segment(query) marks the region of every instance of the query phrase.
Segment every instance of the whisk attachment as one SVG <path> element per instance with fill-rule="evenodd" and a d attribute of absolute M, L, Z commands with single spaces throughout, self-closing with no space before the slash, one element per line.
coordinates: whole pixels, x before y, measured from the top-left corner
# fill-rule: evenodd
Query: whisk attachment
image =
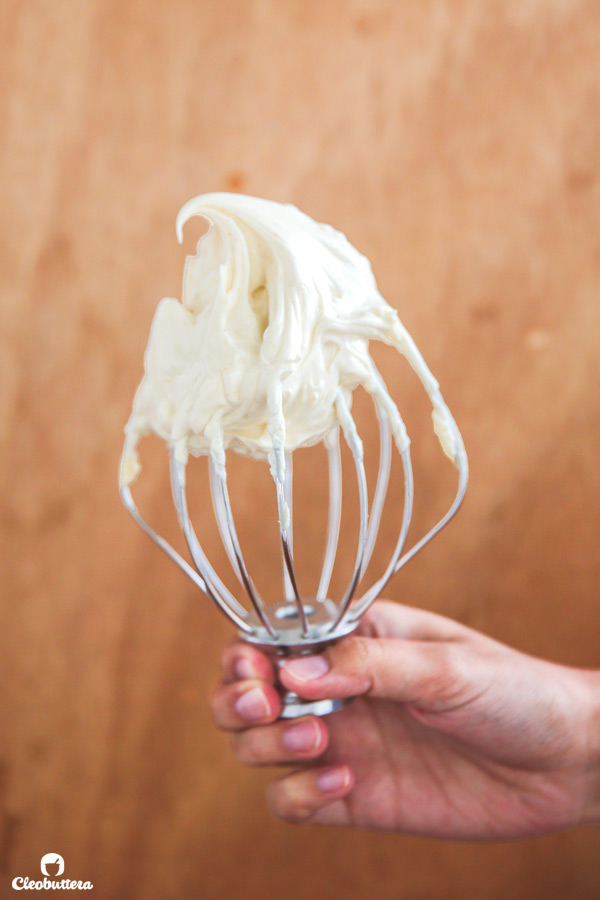
<path fill-rule="evenodd" d="M 468 479 L 468 466 L 462 438 L 433 375 L 397 313 L 380 294 L 369 262 L 339 231 L 313 220 L 294 206 L 237 194 L 211 193 L 189 200 L 177 216 L 177 235 L 181 242 L 183 224 L 192 216 L 203 216 L 211 225 L 200 241 L 196 255 L 187 257 L 181 301 L 163 297 L 156 310 L 145 356 L 145 369 L 127 426 L 120 473 L 121 498 L 134 520 L 235 625 L 243 639 L 271 654 L 274 660 L 319 652 L 351 633 L 390 579 L 447 524 L 462 503 Z M 457 493 L 447 513 L 407 551 L 415 488 L 408 435 L 402 418 L 368 352 L 371 340 L 386 343 L 407 360 L 425 388 L 433 407 L 434 429 L 444 451 L 458 469 Z M 227 483 L 227 449 L 269 462 L 277 502 L 283 587 L 281 600 L 267 604 L 254 583 L 237 533 Z M 325 443 L 329 475 L 327 535 L 316 597 L 304 596 L 294 556 L 293 487 L 293 452 L 296 447 Z M 129 489 L 140 469 L 136 448 L 141 438 L 154 431 L 170 446 L 170 468 L 173 499 L 192 563 L 188 562 L 141 517 Z M 209 456 L 209 491 L 217 527 L 239 587 L 231 590 L 207 558 L 190 518 L 186 492 L 186 467 L 189 454 Z M 353 458 L 359 502 L 358 539 L 352 569 L 340 598 L 332 598 L 330 588 L 340 534 L 343 485 L 340 442 L 342 436 Z M 404 495 L 396 545 L 387 566 L 367 589 L 361 588 L 375 551 L 396 448 L 403 469 Z M 362 441 L 351 412 L 352 390 L 362 384 L 375 405 L 380 431 L 379 469 L 373 497 L 369 498 Z M 283 691 L 283 717 L 330 712 L 340 707 L 340 701 L 306 702 Z"/>

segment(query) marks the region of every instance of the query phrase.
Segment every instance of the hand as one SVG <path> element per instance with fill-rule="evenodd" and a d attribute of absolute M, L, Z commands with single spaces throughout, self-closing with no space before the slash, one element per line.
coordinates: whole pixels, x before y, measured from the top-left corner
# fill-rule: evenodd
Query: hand
<path fill-rule="evenodd" d="M 462 840 L 494 840 L 538 835 L 600 820 L 600 678 L 598 673 L 568 668 L 527 656 L 441 616 L 381 600 L 364 617 L 356 635 L 345 639 L 322 655 L 286 661 L 279 675 L 284 686 L 309 699 L 357 696 L 349 706 L 325 718 L 310 716 L 297 720 L 277 720 L 281 707 L 270 659 L 242 641 L 227 646 L 223 662 L 223 681 L 212 698 L 215 723 L 232 734 L 233 749 L 242 763 L 253 766 L 295 766 L 295 770 L 270 784 L 267 801 L 275 816 L 289 822 L 343 825 Z"/>

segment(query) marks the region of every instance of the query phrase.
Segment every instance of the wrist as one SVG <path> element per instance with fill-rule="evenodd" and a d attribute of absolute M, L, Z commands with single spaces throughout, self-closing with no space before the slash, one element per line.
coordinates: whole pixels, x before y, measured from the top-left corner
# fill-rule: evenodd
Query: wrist
<path fill-rule="evenodd" d="M 600 824 L 600 672 L 585 672 L 583 674 L 586 684 L 589 708 L 588 713 L 588 743 L 586 767 L 587 784 L 586 795 L 586 801 L 582 819 L 582 824 Z"/>

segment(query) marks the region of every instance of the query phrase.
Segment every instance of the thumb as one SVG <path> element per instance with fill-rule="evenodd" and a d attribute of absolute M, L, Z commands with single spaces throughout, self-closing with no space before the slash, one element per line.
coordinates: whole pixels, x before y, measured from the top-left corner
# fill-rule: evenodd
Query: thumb
<path fill-rule="evenodd" d="M 340 698 L 361 695 L 389 699 L 405 703 L 416 702 L 427 707 L 443 705 L 443 701 L 460 693 L 457 668 L 452 661 L 453 646 L 446 642 L 379 639 L 352 635 L 331 647 L 322 655 L 289 659 L 281 664 L 279 675 L 284 687 L 307 699 Z"/>

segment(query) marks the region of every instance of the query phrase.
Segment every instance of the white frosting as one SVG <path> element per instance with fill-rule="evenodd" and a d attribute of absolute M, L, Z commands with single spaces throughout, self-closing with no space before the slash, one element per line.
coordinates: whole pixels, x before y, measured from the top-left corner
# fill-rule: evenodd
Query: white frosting
<path fill-rule="evenodd" d="M 388 416 L 398 448 L 403 451 L 409 443 L 402 419 L 370 357 L 368 340 L 377 339 L 393 346 L 406 357 L 420 377 L 432 401 L 435 431 L 446 454 L 455 461 L 463 443 L 435 380 L 397 314 L 380 295 L 368 260 L 339 232 L 308 217 L 293 206 L 236 194 L 216 193 L 196 197 L 184 206 L 177 217 L 177 233 L 180 240 L 184 223 L 195 214 L 208 218 L 211 228 L 199 243 L 197 255 L 186 260 L 182 303 L 172 298 L 162 299 L 156 311 L 145 356 L 145 373 L 135 397 L 120 468 L 120 482 L 127 486 L 140 471 L 136 448 L 141 436 L 153 431 L 175 447 L 180 458 L 210 452 L 223 478 L 227 448 L 261 459 L 268 458 L 277 483 L 283 482 L 285 452 L 320 441 L 339 421 L 339 406 L 350 406 L 352 390 L 361 383 L 372 395 L 380 415 Z"/>

